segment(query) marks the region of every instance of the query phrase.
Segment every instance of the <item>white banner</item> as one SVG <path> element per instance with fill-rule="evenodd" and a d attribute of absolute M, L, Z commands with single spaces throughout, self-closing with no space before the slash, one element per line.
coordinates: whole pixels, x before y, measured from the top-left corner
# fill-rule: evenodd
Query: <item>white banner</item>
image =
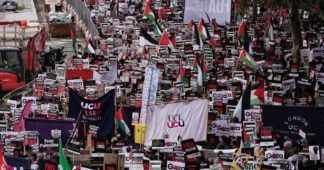
<path fill-rule="evenodd" d="M 217 23 L 221 25 L 225 25 L 226 22 L 229 23 L 231 18 L 231 0 L 186 0 L 185 3 L 184 23 L 188 23 L 191 20 L 198 22 L 202 17 L 207 23 L 208 21 L 206 14 L 207 13 L 208 14 L 211 20 L 215 18 Z"/>
<path fill-rule="evenodd" d="M 284 151 L 280 150 L 269 150 L 265 152 L 265 156 L 268 160 L 269 161 L 274 161 L 281 160 L 285 159 L 284 155 Z"/>
<path fill-rule="evenodd" d="M 193 100 L 195 101 L 168 104 L 162 107 L 155 106 L 155 113 L 148 113 L 147 117 L 148 121 L 147 126 L 147 131 L 146 135 L 145 144 L 150 146 L 153 139 L 161 139 L 166 138 L 172 142 L 177 142 L 180 136 L 183 140 L 192 138 L 196 141 L 201 141 L 206 140 L 207 129 L 208 109 L 208 100 Z"/>

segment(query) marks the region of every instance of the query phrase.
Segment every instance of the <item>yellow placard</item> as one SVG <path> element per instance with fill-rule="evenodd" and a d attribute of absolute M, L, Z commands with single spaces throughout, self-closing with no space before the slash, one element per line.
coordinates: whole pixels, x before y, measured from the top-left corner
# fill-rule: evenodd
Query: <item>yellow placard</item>
<path fill-rule="evenodd" d="M 142 124 L 137 124 L 135 125 L 134 136 L 134 142 L 138 144 L 144 144 L 145 140 L 146 129 L 146 125 Z"/>

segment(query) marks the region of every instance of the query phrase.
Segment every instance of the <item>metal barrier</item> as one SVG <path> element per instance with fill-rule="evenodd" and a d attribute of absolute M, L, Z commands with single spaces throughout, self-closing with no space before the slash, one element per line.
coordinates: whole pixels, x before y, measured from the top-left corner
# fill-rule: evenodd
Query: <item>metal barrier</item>
<path fill-rule="evenodd" d="M 91 38 L 92 37 L 99 36 L 98 30 L 93 22 L 91 18 L 91 14 L 89 10 L 84 4 L 81 0 L 65 0 L 67 4 L 71 6 L 71 7 L 75 13 L 77 17 L 80 21 L 80 26 L 81 28 L 83 23 L 85 26 L 85 30 L 83 30 L 85 34 L 88 30 Z"/>

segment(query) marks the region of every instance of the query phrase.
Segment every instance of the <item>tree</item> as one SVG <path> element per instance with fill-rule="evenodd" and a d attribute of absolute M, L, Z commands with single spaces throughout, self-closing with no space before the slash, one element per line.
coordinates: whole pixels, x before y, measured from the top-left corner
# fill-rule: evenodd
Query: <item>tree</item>
<path fill-rule="evenodd" d="M 294 63 L 298 63 L 300 59 L 300 52 L 299 52 L 302 47 L 301 24 L 299 17 L 299 9 L 301 9 L 306 10 L 310 12 L 310 15 L 314 15 L 318 17 L 318 19 L 324 22 L 324 14 L 323 10 L 324 8 L 324 4 L 323 0 L 261 0 L 263 1 L 252 0 L 254 8 L 256 8 L 257 4 L 258 3 L 265 4 L 268 6 L 272 6 L 274 10 L 276 8 L 281 8 L 288 9 L 289 11 L 289 17 L 290 27 L 293 44 L 291 51 L 292 53 L 292 62 Z M 248 9 L 246 0 L 237 0 L 238 2 L 239 7 L 240 11 L 241 12 Z"/>

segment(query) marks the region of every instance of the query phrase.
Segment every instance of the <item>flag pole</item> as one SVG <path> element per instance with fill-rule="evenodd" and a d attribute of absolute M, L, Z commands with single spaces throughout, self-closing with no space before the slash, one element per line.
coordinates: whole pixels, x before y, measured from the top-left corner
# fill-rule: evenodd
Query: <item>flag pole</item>
<path fill-rule="evenodd" d="M 72 139 L 74 138 L 76 130 L 80 124 L 79 125 L 80 121 L 80 120 L 82 112 L 80 109 L 79 115 L 76 121 L 76 124 L 71 136 L 69 137 L 64 147 L 65 149 L 70 141 L 71 142 Z"/>

